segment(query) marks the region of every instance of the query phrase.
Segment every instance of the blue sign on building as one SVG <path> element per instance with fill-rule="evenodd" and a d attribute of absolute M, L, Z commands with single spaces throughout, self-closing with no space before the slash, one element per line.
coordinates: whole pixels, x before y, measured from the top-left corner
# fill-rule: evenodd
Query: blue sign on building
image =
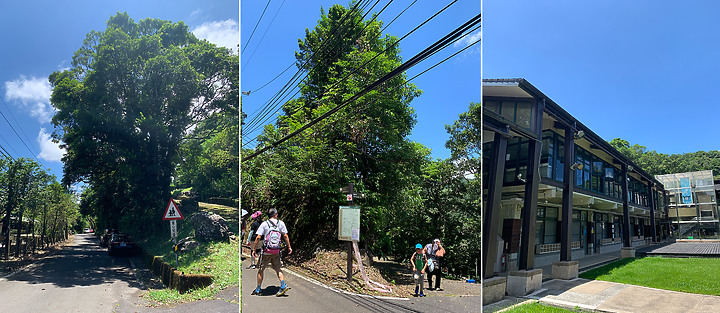
<path fill-rule="evenodd" d="M 681 203 L 684 204 L 692 204 L 692 198 L 691 191 L 690 178 L 680 178 L 681 195 L 682 199 Z"/>

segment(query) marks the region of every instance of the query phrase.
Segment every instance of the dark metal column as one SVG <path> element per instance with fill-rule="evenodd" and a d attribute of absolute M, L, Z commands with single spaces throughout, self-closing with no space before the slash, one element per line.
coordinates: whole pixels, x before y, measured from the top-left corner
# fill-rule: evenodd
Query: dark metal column
<path fill-rule="evenodd" d="M 574 153 L 574 131 L 569 127 L 565 129 L 564 156 L 565 159 L 563 177 L 564 181 L 564 185 L 562 205 L 561 238 L 560 242 L 561 244 L 560 261 L 571 261 L 571 247 L 573 196 L 574 186 L 574 173 L 571 168 L 573 163 L 575 162 Z"/>
<path fill-rule="evenodd" d="M 656 204 L 655 200 L 654 200 L 657 193 L 653 191 L 654 183 L 650 182 L 648 187 L 649 191 L 650 218 L 652 243 L 653 242 L 657 242 L 656 226 L 655 215 L 655 204 Z"/>
<path fill-rule="evenodd" d="M 540 179 L 538 172 L 541 152 L 542 136 L 542 125 L 544 109 L 544 101 L 538 101 L 534 111 L 532 128 L 535 134 L 537 134 L 536 140 L 531 140 L 529 144 L 527 171 L 527 179 L 525 184 L 524 203 L 521 213 L 521 245 L 518 257 L 518 270 L 529 270 L 534 268 L 535 230 L 536 226 L 537 210 L 538 191 Z"/>
<path fill-rule="evenodd" d="M 499 133 L 495 133 L 490 159 L 491 164 L 487 164 L 489 170 L 488 181 L 483 183 L 488 186 L 488 192 L 486 197 L 483 219 L 482 239 L 483 259 L 483 278 L 490 278 L 493 276 L 495 263 L 497 256 L 497 240 L 498 228 L 500 221 L 500 204 L 502 192 L 503 179 L 508 138 Z"/>
<path fill-rule="evenodd" d="M 622 187 L 623 213 L 623 247 L 631 247 L 630 227 L 629 206 L 628 183 L 628 167 L 627 163 L 622 165 L 623 179 Z"/>

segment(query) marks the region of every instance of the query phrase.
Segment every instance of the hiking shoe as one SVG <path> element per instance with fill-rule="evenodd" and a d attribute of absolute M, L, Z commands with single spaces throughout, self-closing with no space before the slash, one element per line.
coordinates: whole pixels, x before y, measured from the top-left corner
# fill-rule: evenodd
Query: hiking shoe
<path fill-rule="evenodd" d="M 260 288 L 256 288 L 251 294 L 252 295 L 259 295 L 261 293 L 261 289 Z"/>
<path fill-rule="evenodd" d="M 432 291 L 435 289 L 433 288 L 427 288 L 427 290 Z"/>
<path fill-rule="evenodd" d="M 417 297 L 420 295 L 416 293 L 412 296 Z"/>
<path fill-rule="evenodd" d="M 443 291 L 443 289 L 438 287 L 439 288 L 434 289 L 437 291 Z"/>
<path fill-rule="evenodd" d="M 290 287 L 286 285 L 285 288 L 282 288 L 277 292 L 276 296 L 278 296 L 278 297 L 283 295 L 287 292 L 286 291 L 290 289 Z"/>
<path fill-rule="evenodd" d="M 421 294 L 420 292 L 419 297 L 425 297 L 425 296 L 422 292 Z"/>

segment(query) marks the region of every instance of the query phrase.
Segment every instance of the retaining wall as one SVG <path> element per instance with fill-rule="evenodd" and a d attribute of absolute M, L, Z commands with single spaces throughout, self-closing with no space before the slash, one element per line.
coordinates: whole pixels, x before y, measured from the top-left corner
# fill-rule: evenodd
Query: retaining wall
<path fill-rule="evenodd" d="M 158 277 L 160 277 L 164 285 L 170 288 L 178 290 L 180 293 L 184 293 L 192 289 L 201 288 L 208 286 L 212 283 L 213 277 L 212 275 L 195 274 L 186 274 L 180 271 L 163 261 L 161 257 L 151 255 L 143 250 L 143 259 L 148 268 Z"/>

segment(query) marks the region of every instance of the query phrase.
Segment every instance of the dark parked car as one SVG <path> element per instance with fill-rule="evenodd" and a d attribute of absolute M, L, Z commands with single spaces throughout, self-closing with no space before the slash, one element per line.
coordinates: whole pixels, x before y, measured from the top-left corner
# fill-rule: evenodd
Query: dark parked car
<path fill-rule="evenodd" d="M 108 245 L 108 251 L 110 256 L 116 255 L 120 253 L 131 255 L 134 255 L 137 251 L 137 246 L 129 235 L 118 233 L 113 233 L 110 238 Z"/>

